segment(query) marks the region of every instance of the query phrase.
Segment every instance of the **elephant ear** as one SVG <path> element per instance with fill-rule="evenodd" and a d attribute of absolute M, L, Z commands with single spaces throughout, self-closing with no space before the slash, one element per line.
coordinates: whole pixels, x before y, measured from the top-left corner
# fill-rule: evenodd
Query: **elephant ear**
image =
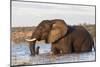
<path fill-rule="evenodd" d="M 64 20 L 60 20 L 56 19 L 58 20 L 53 20 L 51 21 L 55 24 L 52 25 L 52 28 L 49 34 L 48 38 L 48 42 L 52 43 L 56 41 L 65 35 L 66 35 L 67 31 L 68 31 L 68 27 L 65 22 Z"/>

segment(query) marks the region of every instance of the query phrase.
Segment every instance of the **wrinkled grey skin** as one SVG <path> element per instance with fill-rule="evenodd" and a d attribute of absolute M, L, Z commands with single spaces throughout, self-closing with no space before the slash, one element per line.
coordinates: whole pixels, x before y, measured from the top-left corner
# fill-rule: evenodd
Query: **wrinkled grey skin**
<path fill-rule="evenodd" d="M 36 41 L 32 42 L 29 42 L 29 46 L 31 54 L 31 56 L 35 56 L 36 52 L 35 49 L 35 45 Z"/>
<path fill-rule="evenodd" d="M 37 26 L 35 30 L 32 34 L 31 39 L 34 38 L 36 38 L 39 42 L 41 40 L 45 40 L 45 42 L 47 42 L 47 38 L 50 30 L 52 26 L 52 24 L 49 20 L 45 20 L 43 21 Z M 35 42 L 37 41 L 34 41 L 29 43 L 30 47 L 28 48 L 30 48 L 31 56 L 36 56 L 34 55 L 38 53 L 36 52 L 35 47 Z"/>
<path fill-rule="evenodd" d="M 83 52 L 87 52 L 92 50 L 92 46 L 94 45 L 94 42 L 90 34 L 89 33 L 84 27 L 80 26 L 70 26 L 66 24 L 64 20 L 59 19 L 55 19 L 53 20 L 45 20 L 40 23 L 36 28 L 31 37 L 31 39 L 36 38 L 36 41 L 31 42 L 30 43 L 30 51 L 32 56 L 35 56 L 35 51 L 36 53 L 35 48 L 35 42 L 37 41 L 44 40 L 45 40 L 46 43 L 51 43 L 52 45 L 51 50 L 54 55 L 61 54 L 66 54 L 74 52 L 78 53 Z"/>

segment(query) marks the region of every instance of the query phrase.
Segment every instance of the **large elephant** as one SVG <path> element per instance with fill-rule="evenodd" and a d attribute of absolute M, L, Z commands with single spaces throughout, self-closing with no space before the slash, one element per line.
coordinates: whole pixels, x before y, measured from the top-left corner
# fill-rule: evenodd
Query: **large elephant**
<path fill-rule="evenodd" d="M 45 40 L 46 43 L 50 43 L 52 44 L 51 51 L 54 55 L 61 54 L 65 54 L 75 52 L 79 53 L 82 52 L 87 52 L 92 50 L 92 45 L 93 47 L 94 43 L 93 39 L 89 33 L 84 27 L 80 26 L 71 26 L 66 24 L 64 20 L 60 19 L 54 19 L 52 20 L 44 20 L 37 26 L 30 39 L 25 39 L 30 43 L 30 47 L 31 55 L 35 55 L 35 43 L 38 39 L 38 41 L 43 40 Z"/>

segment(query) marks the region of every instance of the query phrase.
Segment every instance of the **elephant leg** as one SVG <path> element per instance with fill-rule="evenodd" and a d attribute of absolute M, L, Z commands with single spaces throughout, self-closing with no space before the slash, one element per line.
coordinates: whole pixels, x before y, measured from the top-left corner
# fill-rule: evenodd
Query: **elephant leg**
<path fill-rule="evenodd" d="M 62 54 L 67 54 L 72 53 L 72 49 L 73 51 L 72 46 L 71 36 L 68 36 L 62 39 L 60 44 L 61 46 L 60 45 L 62 52 Z"/>
<path fill-rule="evenodd" d="M 72 52 L 72 46 L 71 41 L 69 37 L 69 36 L 65 38 L 63 38 L 57 42 L 53 43 L 52 44 L 52 50 L 54 54 L 67 54 Z"/>
<path fill-rule="evenodd" d="M 75 52 L 78 53 L 83 52 L 87 52 L 92 51 L 92 48 L 93 42 L 91 42 L 91 40 L 87 37 L 88 38 L 83 41 L 79 43 L 75 43 L 74 46 Z"/>
<path fill-rule="evenodd" d="M 54 46 L 51 50 L 53 55 L 55 55 L 60 54 L 60 50 L 55 47 Z"/>
<path fill-rule="evenodd" d="M 81 47 L 81 52 L 87 52 L 92 51 L 92 46 L 94 43 L 89 40 L 88 40 L 84 42 L 82 48 Z"/>

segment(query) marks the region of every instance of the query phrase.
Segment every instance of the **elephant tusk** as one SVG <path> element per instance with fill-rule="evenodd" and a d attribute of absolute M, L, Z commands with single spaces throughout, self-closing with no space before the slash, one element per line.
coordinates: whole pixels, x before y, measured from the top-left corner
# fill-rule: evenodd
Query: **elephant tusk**
<path fill-rule="evenodd" d="M 27 41 L 32 42 L 30 41 L 35 41 L 37 39 L 35 38 L 31 39 L 24 39 Z"/>

